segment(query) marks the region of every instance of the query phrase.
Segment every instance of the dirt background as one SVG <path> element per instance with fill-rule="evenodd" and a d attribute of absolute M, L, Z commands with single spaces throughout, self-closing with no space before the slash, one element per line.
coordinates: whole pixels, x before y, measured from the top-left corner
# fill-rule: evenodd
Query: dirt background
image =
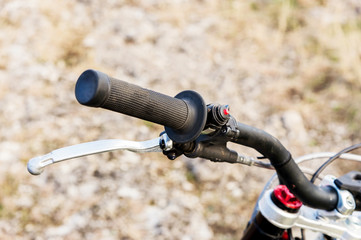
<path fill-rule="evenodd" d="M 26 163 L 30 158 L 47 153 L 57 148 L 89 141 L 113 138 L 141 141 L 157 137 L 162 127 L 105 110 L 83 107 L 77 103 L 74 96 L 74 87 L 78 76 L 87 68 L 95 68 L 117 78 L 172 96 L 183 90 L 192 89 L 200 93 L 208 104 L 213 102 L 231 105 L 231 114 L 241 122 L 264 129 L 280 139 L 295 157 L 308 153 L 322 151 L 337 151 L 361 140 L 360 114 L 361 40 L 361 5 L 359 0 L 289 0 L 283 1 L 273 0 L 193 0 L 129 0 L 117 1 L 113 0 L 41 1 L 0 0 L 0 239 L 239 239 L 250 215 L 255 201 L 263 186 L 273 172 L 244 166 L 210 163 L 200 159 L 180 158 L 172 162 L 159 154 L 136 154 L 128 152 L 116 152 L 87 157 L 51 166 L 41 176 L 31 176 L 26 169 Z M 346 163 L 330 172 L 338 174 L 359 166 Z M 246 149 L 237 149 L 252 156 L 258 154 Z"/>

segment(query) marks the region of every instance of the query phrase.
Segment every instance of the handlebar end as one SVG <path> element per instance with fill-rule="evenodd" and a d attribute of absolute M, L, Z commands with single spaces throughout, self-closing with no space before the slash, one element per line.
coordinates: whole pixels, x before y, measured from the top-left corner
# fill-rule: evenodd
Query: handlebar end
<path fill-rule="evenodd" d="M 90 69 L 83 72 L 78 79 L 75 88 L 75 93 L 77 101 L 81 104 L 92 107 L 98 107 L 102 105 L 109 96 L 110 88 L 110 83 L 109 77 L 105 74 L 99 71 Z"/>

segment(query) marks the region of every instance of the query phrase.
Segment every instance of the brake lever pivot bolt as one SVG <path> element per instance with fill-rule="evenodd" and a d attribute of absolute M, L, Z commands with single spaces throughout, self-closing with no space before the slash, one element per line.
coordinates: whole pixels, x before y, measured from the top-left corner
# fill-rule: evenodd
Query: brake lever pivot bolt
<path fill-rule="evenodd" d="M 160 136 L 160 138 L 159 145 L 161 149 L 165 151 L 169 151 L 169 150 L 173 149 L 173 142 L 166 133 L 165 133 Z"/>

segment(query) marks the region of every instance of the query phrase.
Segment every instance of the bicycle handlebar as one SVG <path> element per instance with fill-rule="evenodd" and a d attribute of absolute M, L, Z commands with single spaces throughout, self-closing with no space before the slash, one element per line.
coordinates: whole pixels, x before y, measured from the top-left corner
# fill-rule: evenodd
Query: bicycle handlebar
<path fill-rule="evenodd" d="M 75 94 L 78 101 L 84 105 L 94 107 L 100 107 L 146 120 L 163 125 L 169 137 L 176 143 L 186 143 L 191 142 L 198 138 L 204 129 L 207 118 L 207 108 L 201 96 L 197 93 L 193 91 L 184 91 L 180 93 L 173 98 L 129 83 L 112 78 L 101 72 L 93 70 L 86 70 L 79 78 L 76 84 Z M 233 136 L 230 140 L 236 143 L 253 148 L 269 159 L 276 170 L 281 182 L 285 183 L 288 187 L 302 202 L 311 207 L 327 210 L 331 210 L 337 207 L 338 196 L 335 190 L 329 187 L 319 187 L 313 184 L 306 178 L 292 158 L 291 154 L 287 150 L 276 138 L 263 131 L 243 124 L 237 123 L 237 136 Z"/>
<path fill-rule="evenodd" d="M 175 96 L 174 98 L 157 92 L 140 87 L 136 85 L 112 78 L 101 72 L 93 70 L 87 70 L 81 74 L 76 84 L 75 91 L 76 98 L 80 104 L 92 107 L 99 107 L 128 115 L 159 124 L 164 126 L 169 137 L 174 141 L 179 143 L 183 143 L 195 140 L 199 136 L 205 125 L 207 112 L 205 103 L 200 95 L 193 91 L 184 91 Z"/>
<path fill-rule="evenodd" d="M 292 193 L 306 205 L 315 208 L 326 210 L 331 210 L 336 209 L 338 201 L 337 192 L 332 187 L 326 186 L 319 187 L 313 184 L 307 179 L 293 159 L 288 150 L 274 137 L 264 131 L 241 123 L 237 123 L 237 129 L 239 132 L 239 136 L 232 141 L 236 143 L 253 148 L 268 158 L 276 170 L 281 183 L 285 184 Z"/>

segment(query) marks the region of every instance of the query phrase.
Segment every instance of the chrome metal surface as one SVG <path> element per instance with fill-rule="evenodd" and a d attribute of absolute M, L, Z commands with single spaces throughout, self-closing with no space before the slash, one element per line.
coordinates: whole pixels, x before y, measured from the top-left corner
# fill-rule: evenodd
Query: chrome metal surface
<path fill-rule="evenodd" d="M 259 209 L 264 217 L 270 222 L 274 225 L 278 227 L 283 229 L 287 229 L 293 227 L 299 215 L 299 212 L 295 213 L 290 213 L 281 209 L 272 202 L 271 195 L 273 191 L 272 189 L 271 189 L 266 192 L 262 198 L 259 203 Z"/>
<path fill-rule="evenodd" d="M 253 164 L 254 158 L 252 157 L 250 157 L 243 155 L 238 154 L 238 157 L 236 162 L 242 164 L 250 166 L 254 165 Z"/>
<path fill-rule="evenodd" d="M 334 182 L 337 178 L 331 175 L 326 175 L 323 180 L 322 179 L 321 185 L 327 186 L 327 185 L 331 186 L 337 191 L 338 199 L 337 209 L 340 214 L 345 215 L 351 215 L 355 209 L 356 205 L 355 200 L 352 194 L 348 191 L 339 189 L 335 183 Z"/>
<path fill-rule="evenodd" d="M 161 146 L 162 150 L 167 151 L 171 150 L 173 147 L 173 142 L 169 137 L 167 134 L 162 134 L 160 137 L 160 148 Z"/>
<path fill-rule="evenodd" d="M 27 167 L 29 172 L 34 175 L 39 175 L 43 170 L 46 166 L 62 161 L 89 155 L 117 150 L 127 150 L 135 152 L 161 152 L 161 149 L 159 145 L 160 141 L 160 137 L 154 139 L 140 142 L 115 139 L 111 140 L 103 140 L 85 143 L 80 144 L 72 146 L 61 148 L 53 151 L 45 155 L 33 158 L 28 161 Z"/>
<path fill-rule="evenodd" d="M 350 221 L 360 218 L 355 215 L 348 216 L 342 215 L 336 210 L 328 212 L 321 210 L 313 209 L 306 206 L 301 206 L 301 214 L 295 222 L 295 227 L 299 227 L 305 229 L 320 232 L 332 237 L 339 239 L 346 240 L 361 240 L 361 226 L 355 225 L 350 224 Z"/>
<path fill-rule="evenodd" d="M 361 240 L 361 216 L 356 212 L 352 215 L 341 215 L 338 210 L 331 211 L 317 210 L 303 205 L 300 209 L 299 213 L 289 213 L 286 211 L 282 210 L 274 204 L 270 196 L 272 192 L 270 188 L 263 196 L 259 203 L 259 209 L 265 218 L 274 225 L 284 229 L 296 227 L 323 233 L 338 239 L 349 240 Z"/>

